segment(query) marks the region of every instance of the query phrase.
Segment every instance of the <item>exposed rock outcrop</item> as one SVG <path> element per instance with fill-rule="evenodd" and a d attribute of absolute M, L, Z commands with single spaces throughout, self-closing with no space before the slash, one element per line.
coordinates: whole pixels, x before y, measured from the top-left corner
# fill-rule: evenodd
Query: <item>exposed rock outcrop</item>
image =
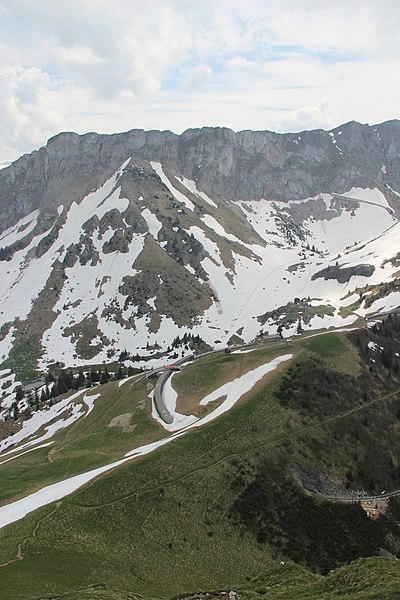
<path fill-rule="evenodd" d="M 169 171 L 178 173 L 198 182 L 198 188 L 227 200 L 251 200 L 263 198 L 271 200 L 287 200 L 311 197 L 321 192 L 344 191 L 354 186 L 367 187 L 378 183 L 400 191 L 400 121 L 394 120 L 379 125 L 369 126 L 352 121 L 329 132 L 321 130 L 308 131 L 297 134 L 279 134 L 268 131 L 244 131 L 236 133 L 226 128 L 189 129 L 179 136 L 171 132 L 134 130 L 113 135 L 62 133 L 50 139 L 45 147 L 21 158 L 0 172 L 0 230 L 7 228 L 19 218 L 38 208 L 49 209 L 62 204 L 68 208 L 73 201 L 79 202 L 87 193 L 103 184 L 128 157 L 136 157 L 137 166 L 132 166 L 132 175 L 142 174 L 144 186 L 148 192 L 151 177 L 159 187 L 156 173 L 147 173 L 141 161 L 157 160 L 168 166 Z M 134 186 L 140 196 L 140 186 L 136 176 Z M 130 187 L 128 175 L 125 186 Z"/>

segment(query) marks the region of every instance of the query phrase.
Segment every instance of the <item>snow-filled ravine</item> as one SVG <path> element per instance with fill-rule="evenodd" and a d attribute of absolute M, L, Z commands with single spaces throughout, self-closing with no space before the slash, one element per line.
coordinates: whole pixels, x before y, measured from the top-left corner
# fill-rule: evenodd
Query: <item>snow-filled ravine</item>
<path fill-rule="evenodd" d="M 204 405 L 218 398 L 225 398 L 221 404 L 213 411 L 203 418 L 181 415 L 175 412 L 176 397 L 171 387 L 166 395 L 168 404 L 174 417 L 173 425 L 167 425 L 157 417 L 153 405 L 153 414 L 169 432 L 173 432 L 170 436 L 154 442 L 133 449 L 125 454 L 124 458 L 109 464 L 44 487 L 36 492 L 9 504 L 0 507 L 0 528 L 17 521 L 37 509 L 60 499 L 72 493 L 100 475 L 118 467 L 123 464 L 135 458 L 148 454 L 186 434 L 194 428 L 200 427 L 211 421 L 227 411 L 263 377 L 278 367 L 278 365 L 291 359 L 293 354 L 286 354 L 256 368 L 222 386 L 201 400 L 200 404 Z M 90 400 L 87 404 L 90 411 L 93 404 Z"/>

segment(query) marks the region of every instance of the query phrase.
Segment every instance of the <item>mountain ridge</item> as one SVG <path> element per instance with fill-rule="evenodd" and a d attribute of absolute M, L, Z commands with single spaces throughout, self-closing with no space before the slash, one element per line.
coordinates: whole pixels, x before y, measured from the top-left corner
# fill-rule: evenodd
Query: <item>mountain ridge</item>
<path fill-rule="evenodd" d="M 211 191 L 230 200 L 247 199 L 293 200 L 300 197 L 313 196 L 320 192 L 343 191 L 359 185 L 363 187 L 376 182 L 390 184 L 400 191 L 400 174 L 397 163 L 400 153 L 400 121 L 395 120 L 371 126 L 352 121 L 329 131 L 320 129 L 293 134 L 245 130 L 236 133 L 228 128 L 213 128 L 189 129 L 179 135 L 168 131 L 134 129 L 124 133 L 108 134 L 63 132 L 49 139 L 46 146 L 24 155 L 0 172 L 0 185 L 1 227 L 8 226 L 13 218 L 24 216 L 22 208 L 29 211 L 38 207 L 40 198 L 46 204 L 63 199 L 68 205 L 72 198 L 78 197 L 92 185 L 98 185 L 129 156 L 140 155 L 143 159 L 169 163 L 171 170 L 177 170 L 190 179 L 195 179 L 206 192 Z M 80 188 L 80 195 L 72 181 L 68 181 L 71 191 L 59 183 L 71 170 L 75 172 Z M 332 142 L 341 131 L 340 145 Z M 10 204 L 10 185 L 16 187 Z M 15 209 L 7 214 L 7 204 Z M 387 173 L 383 173 L 381 169 L 385 164 Z M 256 161 L 257 157 L 264 157 L 264 161 Z M 25 192 L 31 196 L 28 204 Z M 349 157 L 353 165 L 349 167 Z"/>

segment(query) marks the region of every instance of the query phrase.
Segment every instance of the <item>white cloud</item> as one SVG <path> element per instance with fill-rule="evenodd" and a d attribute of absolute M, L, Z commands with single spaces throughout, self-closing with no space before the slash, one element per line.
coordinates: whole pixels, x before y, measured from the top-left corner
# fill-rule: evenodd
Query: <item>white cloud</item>
<path fill-rule="evenodd" d="M 282 120 L 278 129 L 285 132 L 321 128 L 329 129 L 332 120 L 332 106 L 329 98 L 325 98 L 315 106 L 309 106 L 301 107 L 287 114 Z"/>
<path fill-rule="evenodd" d="M 0 141 L 4 154 L 1 158 L 7 160 L 7 152 L 14 153 L 16 148 L 23 152 L 31 150 L 31 145 L 36 145 L 42 142 L 43 137 L 63 125 L 52 105 L 52 94 L 49 75 L 34 67 L 26 68 L 28 69 L 8 67 L 0 70 L 0 112 L 1 118 Z"/>
<path fill-rule="evenodd" d="M 185 70 L 184 73 L 183 90 L 188 93 L 198 92 L 202 92 L 207 91 L 209 85 L 213 76 L 213 72 L 210 66 L 205 64 L 201 64 L 194 67 Z"/>
<path fill-rule="evenodd" d="M 20 154 L 34 149 L 60 130 L 112 132 L 135 127 L 169 129 L 179 132 L 188 127 L 222 125 L 237 129 L 299 129 L 323 126 L 329 128 L 351 119 L 375 122 L 399 116 L 400 86 L 397 76 L 400 58 L 398 32 L 400 28 L 400 4 L 395 0 L 338 0 L 328 3 L 317 0 L 235 0 L 204 1 L 153 0 L 147 4 L 139 0 L 71 0 L 67 3 L 50 0 L 0 0 L 0 161 L 14 159 Z"/>
<path fill-rule="evenodd" d="M 257 66 L 255 62 L 250 60 L 245 57 L 236 55 L 232 58 L 226 61 L 226 65 L 227 69 L 234 71 L 253 69 Z"/>

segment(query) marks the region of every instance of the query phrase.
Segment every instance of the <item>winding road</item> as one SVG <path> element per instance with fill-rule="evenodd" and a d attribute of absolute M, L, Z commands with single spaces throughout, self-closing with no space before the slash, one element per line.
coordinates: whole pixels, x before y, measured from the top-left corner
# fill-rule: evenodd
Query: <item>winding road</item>
<path fill-rule="evenodd" d="M 154 405 L 161 419 L 168 425 L 172 424 L 174 420 L 165 403 L 163 392 L 164 387 L 167 381 L 174 371 L 173 368 L 169 369 L 162 369 L 158 368 L 151 372 L 156 375 L 161 372 L 154 389 Z M 179 367 L 184 364 L 204 357 L 209 355 L 223 353 L 225 352 L 225 347 L 224 349 L 212 350 L 196 355 L 192 354 L 184 357 L 172 363 L 171 367 Z M 246 348 L 257 347 L 258 344 L 252 343 L 239 345 L 234 347 L 234 351 Z M 280 342 L 285 341 L 281 338 L 276 336 L 270 336 L 270 339 L 266 338 L 263 343 Z"/>

